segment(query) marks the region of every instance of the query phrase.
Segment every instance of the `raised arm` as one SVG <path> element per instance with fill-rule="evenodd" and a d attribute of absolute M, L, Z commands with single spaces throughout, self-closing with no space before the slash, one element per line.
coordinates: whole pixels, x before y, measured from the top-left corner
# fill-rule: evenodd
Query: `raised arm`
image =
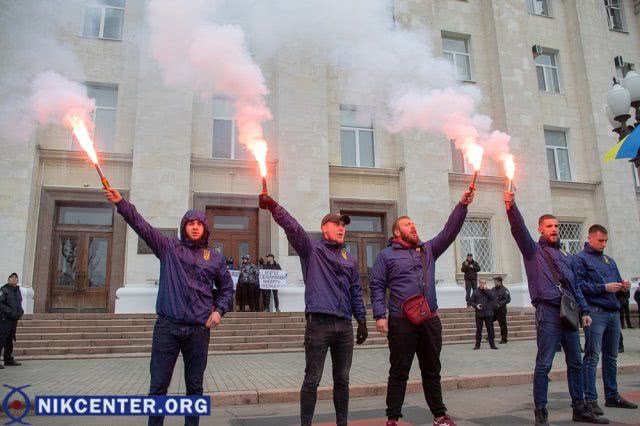
<path fill-rule="evenodd" d="M 510 209 L 507 209 L 507 215 L 510 225 L 512 234 L 524 258 L 530 258 L 536 254 L 536 241 L 531 236 L 526 226 L 523 218 L 516 204 L 512 201 Z M 505 200 L 506 198 L 506 193 L 505 194 Z"/>
<path fill-rule="evenodd" d="M 464 223 L 467 213 L 467 206 L 461 202 L 456 205 L 456 206 L 450 215 L 442 231 L 431 240 L 431 242 L 433 253 L 436 259 L 444 253 L 450 245 L 454 242 Z"/>
<path fill-rule="evenodd" d="M 299 256 L 306 257 L 310 254 L 311 248 L 311 242 L 305 230 L 287 211 L 268 195 L 262 194 L 259 199 L 259 204 L 260 208 L 269 210 L 277 224 L 284 230 L 288 240 L 297 252 Z"/>
<path fill-rule="evenodd" d="M 131 227 L 145 242 L 159 259 L 164 254 L 171 243 L 170 239 L 162 234 L 145 220 L 137 211 L 135 206 L 122 197 L 117 190 L 112 188 L 104 191 L 106 196 L 109 201 L 115 204 L 118 212 Z"/>

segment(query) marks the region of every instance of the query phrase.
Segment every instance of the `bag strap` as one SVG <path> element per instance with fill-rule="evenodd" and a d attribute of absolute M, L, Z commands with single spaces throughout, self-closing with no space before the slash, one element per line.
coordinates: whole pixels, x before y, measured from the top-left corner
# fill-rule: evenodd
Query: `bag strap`
<path fill-rule="evenodd" d="M 420 249 L 420 253 L 423 273 L 423 277 L 422 284 L 420 289 L 420 293 L 424 295 L 425 288 L 428 286 L 428 268 L 427 264 L 426 253 L 424 249 L 424 244 Z"/>
<path fill-rule="evenodd" d="M 562 285 L 562 281 L 559 276 L 555 264 L 552 259 L 551 256 L 545 248 L 542 248 L 543 254 L 544 257 L 550 270 L 554 280 L 554 284 L 557 286 L 561 293 L 563 292 Z"/>

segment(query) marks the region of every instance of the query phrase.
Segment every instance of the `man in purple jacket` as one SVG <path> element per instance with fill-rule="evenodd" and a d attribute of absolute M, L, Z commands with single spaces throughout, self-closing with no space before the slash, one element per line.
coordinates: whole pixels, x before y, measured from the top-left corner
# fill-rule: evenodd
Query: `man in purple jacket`
<path fill-rule="evenodd" d="M 330 348 L 333 367 L 333 398 L 336 415 L 336 425 L 346 426 L 348 418 L 349 388 L 349 374 L 352 362 L 353 348 L 353 338 L 352 317 L 356 318 L 358 324 L 356 344 L 361 344 L 367 339 L 366 315 L 357 263 L 344 246 L 345 226 L 351 222 L 347 215 L 333 214 L 326 214 L 321 223 L 322 239 L 318 241 L 311 240 L 301 225 L 281 206 L 267 194 L 261 194 L 259 200 L 260 208 L 269 210 L 277 224 L 283 228 L 289 241 L 299 256 L 305 285 L 305 314 L 307 321 L 305 331 L 305 375 L 300 394 L 301 426 L 311 426 L 317 398 L 317 388 L 321 380 L 327 352 Z"/>
<path fill-rule="evenodd" d="M 548 425 L 547 401 L 549 374 L 558 344 L 562 344 L 566 357 L 568 386 L 572 402 L 574 421 L 602 424 L 608 424 L 609 420 L 596 416 L 584 399 L 582 364 L 580 353 L 579 331 L 566 328 L 562 323 L 560 316 L 560 308 L 562 292 L 567 291 L 573 295 L 579 307 L 582 325 L 588 328 L 591 324 L 590 311 L 573 271 L 571 258 L 560 248 L 559 233 L 559 223 L 555 216 L 548 214 L 539 217 L 538 230 L 541 236 L 538 242 L 534 241 L 515 202 L 515 193 L 504 191 L 504 201 L 512 206 L 506 210 L 512 234 L 522 254 L 532 303 L 536 310 L 537 354 L 534 372 L 533 393 L 535 408 L 534 413 L 536 425 Z"/>
<path fill-rule="evenodd" d="M 442 325 L 437 313 L 437 302 L 435 284 L 435 262 L 453 242 L 461 229 L 467 214 L 467 207 L 473 200 L 474 192 L 466 191 L 450 216 L 444 228 L 436 237 L 426 242 L 420 241 L 413 221 L 407 216 L 398 217 L 393 225 L 393 237 L 389 246 L 380 252 L 372 269 L 370 285 L 374 319 L 379 332 L 388 334 L 390 354 L 390 364 L 386 403 L 387 426 L 395 426 L 400 416 L 406 390 L 406 386 L 414 356 L 417 353 L 422 377 L 423 388 L 426 401 L 434 417 L 433 425 L 443 425 L 456 426 L 447 414 L 442 396 L 440 372 L 441 366 L 439 357 L 442 347 Z M 421 292 L 425 296 L 433 316 L 419 325 L 414 325 L 406 318 L 401 306 L 406 299 Z M 386 315 L 385 296 L 387 287 L 389 291 L 389 319 L 387 323 Z M 423 270 L 423 263 L 427 265 L 427 270 Z M 425 273 L 427 285 L 423 285 Z"/>
<path fill-rule="evenodd" d="M 183 217 L 180 227 L 180 239 L 173 239 L 163 235 L 149 224 L 137 211 L 134 205 L 125 200 L 116 189 L 104 190 L 107 199 L 116 205 L 118 212 L 131 227 L 146 243 L 160 261 L 160 274 L 156 310 L 158 317 L 154 327 L 150 368 L 151 375 L 149 395 L 166 395 L 178 355 L 182 352 L 185 368 L 186 395 L 203 395 L 203 378 L 206 367 L 211 328 L 218 325 L 222 316 L 233 307 L 233 283 L 226 266 L 226 259 L 216 251 L 208 249 L 209 232 L 205 212 L 190 210 Z M 163 425 L 164 416 L 151 416 L 148 425 Z M 199 424 L 199 416 L 185 417 L 185 425 L 195 425 Z M 214 290 L 218 293 L 214 299 Z"/>

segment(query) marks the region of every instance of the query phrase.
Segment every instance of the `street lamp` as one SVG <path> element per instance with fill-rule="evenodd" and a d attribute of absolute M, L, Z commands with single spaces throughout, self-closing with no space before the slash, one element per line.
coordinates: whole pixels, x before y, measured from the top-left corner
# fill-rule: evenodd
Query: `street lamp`
<path fill-rule="evenodd" d="M 610 89 L 607 96 L 607 112 L 608 118 L 613 127 L 613 131 L 617 133 L 620 141 L 628 135 L 640 124 L 640 75 L 634 71 L 629 71 L 620 84 L 614 76 L 613 81 L 613 85 Z M 640 148 L 635 157 L 630 160 L 640 172 Z M 627 125 L 627 121 L 631 118 L 629 111 L 632 106 L 635 110 L 635 119 L 636 123 L 633 125 Z"/>

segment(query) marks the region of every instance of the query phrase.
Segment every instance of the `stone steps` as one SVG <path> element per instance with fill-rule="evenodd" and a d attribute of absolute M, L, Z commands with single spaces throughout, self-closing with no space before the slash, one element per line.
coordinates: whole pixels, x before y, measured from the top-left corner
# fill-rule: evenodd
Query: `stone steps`
<path fill-rule="evenodd" d="M 19 322 L 14 353 L 22 359 L 34 359 L 88 357 L 125 356 L 132 353 L 141 356 L 150 355 L 153 326 L 156 318 L 153 314 L 58 314 L 28 314 Z M 288 350 L 299 350 L 303 348 L 305 322 L 303 313 L 231 313 L 226 315 L 220 326 L 213 331 L 209 348 L 212 353 Z M 474 312 L 470 309 L 444 309 L 439 312 L 443 325 L 443 342 L 447 344 L 473 341 L 475 334 Z M 531 309 L 513 309 L 508 315 L 510 340 L 530 339 L 535 337 L 535 324 Z M 387 344 L 387 338 L 376 332 L 374 322 L 369 311 L 368 325 L 369 337 L 364 346 L 380 347 Z"/>

